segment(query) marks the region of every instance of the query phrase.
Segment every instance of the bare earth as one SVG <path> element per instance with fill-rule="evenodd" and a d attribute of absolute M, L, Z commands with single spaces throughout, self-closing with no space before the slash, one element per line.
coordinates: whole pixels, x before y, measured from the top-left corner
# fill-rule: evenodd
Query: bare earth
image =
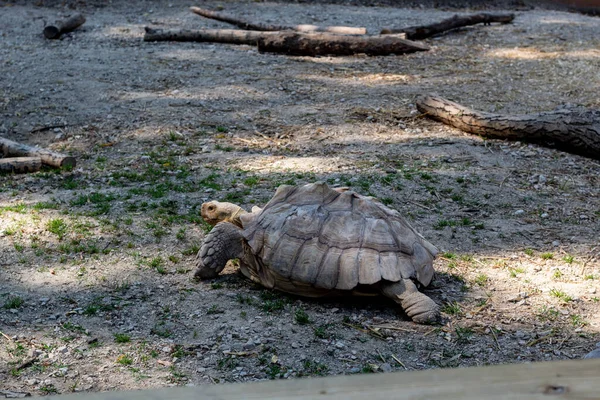
<path fill-rule="evenodd" d="M 600 341 L 600 162 L 542 147 L 477 138 L 419 116 L 413 104 L 417 95 L 431 92 L 483 111 L 525 113 L 549 110 L 567 103 L 600 108 L 600 19 L 591 16 L 539 9 L 519 12 L 513 24 L 471 27 L 426 41 L 432 50 L 411 55 L 380 57 L 293 57 L 258 53 L 253 47 L 204 43 L 142 43 L 143 26 L 188 28 L 229 26 L 188 13 L 189 2 L 134 0 L 99 7 L 79 5 L 89 22 L 60 41 L 45 41 L 40 33 L 45 23 L 71 10 L 0 1 L 0 136 L 73 154 L 79 159 L 76 170 L 0 176 L 0 390 L 37 395 L 75 391 L 100 391 L 422 369 L 581 358 Z M 194 256 L 207 229 L 198 218 L 199 205 L 207 199 L 230 200 L 248 208 L 266 203 L 278 185 L 318 181 L 349 186 L 360 193 L 373 195 L 402 213 L 429 240 L 443 251 L 436 262 L 437 280 L 425 292 L 443 307 L 444 322 L 437 326 L 415 325 L 388 300 L 306 300 L 261 289 L 237 275 L 233 264 L 214 282 L 193 283 Z M 383 28 L 434 22 L 453 15 L 455 11 L 336 5 L 209 1 L 201 5 L 270 23 L 366 26 L 372 34 Z"/>

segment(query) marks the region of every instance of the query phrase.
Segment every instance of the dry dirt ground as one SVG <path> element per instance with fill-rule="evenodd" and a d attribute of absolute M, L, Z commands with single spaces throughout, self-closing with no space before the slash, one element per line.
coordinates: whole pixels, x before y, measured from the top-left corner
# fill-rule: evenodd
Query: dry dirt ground
<path fill-rule="evenodd" d="M 477 109 L 511 113 L 537 112 L 569 103 L 600 108 L 600 19 L 591 16 L 539 9 L 519 11 L 513 24 L 471 27 L 425 41 L 432 50 L 411 55 L 380 57 L 295 57 L 258 53 L 253 47 L 204 43 L 142 43 L 143 27 L 228 27 L 187 12 L 188 1 L 115 1 L 103 7 L 74 2 L 89 20 L 82 28 L 55 42 L 42 39 L 43 24 L 71 10 L 23 2 L 0 2 L 0 136 L 73 154 L 79 162 L 75 170 L 0 176 L 0 390 L 36 395 L 264 380 L 580 358 L 600 341 L 600 162 L 539 146 L 482 139 L 421 117 L 414 107 L 416 95 L 433 92 Z M 362 194 L 371 194 L 400 212 L 442 252 L 436 262 L 437 280 L 426 292 L 442 306 L 444 321 L 436 326 L 416 326 L 388 301 L 308 300 L 264 290 L 237 275 L 233 266 L 212 282 L 193 283 L 194 256 L 207 229 L 198 218 L 199 205 L 207 199 L 231 200 L 248 208 L 266 203 L 279 184 L 299 184 L 318 180 L 350 187 Z M 457 11 L 343 5 L 208 1 L 202 5 L 265 22 L 365 26 L 371 31 L 437 21 Z"/>

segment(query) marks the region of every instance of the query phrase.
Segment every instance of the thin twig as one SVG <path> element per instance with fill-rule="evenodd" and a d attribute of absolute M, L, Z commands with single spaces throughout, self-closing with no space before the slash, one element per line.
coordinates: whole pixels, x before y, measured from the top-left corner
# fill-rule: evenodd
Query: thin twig
<path fill-rule="evenodd" d="M 435 211 L 431 208 L 416 202 L 415 201 L 407 200 L 407 202 L 414 205 L 425 209 L 429 211 Z"/>
<path fill-rule="evenodd" d="M 399 365 L 401 365 L 406 371 L 407 369 L 407 368 L 404 363 L 397 358 L 393 353 L 391 356 Z"/>
<path fill-rule="evenodd" d="M 1 331 L 0 330 L 0 334 L 9 341 L 13 342 L 11 341 L 14 341 L 8 336 Z"/>
<path fill-rule="evenodd" d="M 492 333 L 494 339 L 498 350 L 501 351 L 501 348 L 497 338 L 497 335 L 495 333 L 494 328 L 490 326 L 489 328 L 491 333 Z"/>
<path fill-rule="evenodd" d="M 379 356 L 383 363 L 387 362 L 386 361 L 385 359 L 379 350 L 378 348 L 377 351 L 377 352 Z"/>
<path fill-rule="evenodd" d="M 55 125 L 44 126 L 36 128 L 35 128 L 30 131 L 30 133 L 34 133 L 52 129 L 57 128 L 64 128 L 68 126 L 65 124 L 57 124 Z"/>
<path fill-rule="evenodd" d="M 587 265 L 595 256 L 593 253 L 598 247 L 597 245 L 588 252 L 592 254 L 587 258 L 587 260 L 583 262 L 582 267 L 580 271 L 580 275 L 583 275 L 585 271 L 585 269 Z"/>
<path fill-rule="evenodd" d="M 554 336 L 555 336 L 555 332 L 552 332 L 548 334 L 539 338 L 532 340 L 526 344 L 528 345 L 526 346 L 530 347 L 546 340 Z"/>
<path fill-rule="evenodd" d="M 370 327 L 377 329 L 385 329 L 401 331 L 410 332 L 412 333 L 416 331 L 404 328 L 397 327 L 385 325 L 373 325 Z"/>
<path fill-rule="evenodd" d="M 375 330 L 373 329 L 364 329 L 358 326 L 344 322 L 344 323 L 341 324 L 348 326 L 364 333 L 366 333 L 381 340 L 385 340 L 383 336 Z"/>

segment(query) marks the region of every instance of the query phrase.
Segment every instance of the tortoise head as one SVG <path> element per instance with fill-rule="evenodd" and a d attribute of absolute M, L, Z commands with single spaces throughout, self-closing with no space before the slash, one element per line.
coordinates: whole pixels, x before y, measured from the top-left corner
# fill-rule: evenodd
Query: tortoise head
<path fill-rule="evenodd" d="M 201 216 L 207 223 L 213 226 L 220 222 L 229 222 L 241 227 L 240 216 L 247 213 L 247 212 L 237 205 L 231 203 L 214 201 L 202 203 L 201 210 Z"/>

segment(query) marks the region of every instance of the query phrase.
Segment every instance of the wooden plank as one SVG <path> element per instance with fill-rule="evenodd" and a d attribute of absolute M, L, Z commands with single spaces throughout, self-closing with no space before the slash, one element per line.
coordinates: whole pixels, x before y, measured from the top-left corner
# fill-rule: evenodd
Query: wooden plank
<path fill-rule="evenodd" d="M 183 387 L 155 390 L 120 392 L 82 393 L 73 395 L 53 396 L 53 400 L 81 399 L 86 400 L 197 399 L 311 399 L 368 400 L 414 399 L 443 400 L 462 399 L 466 400 L 547 399 L 600 399 L 600 359 L 551 362 L 479 367 L 400 372 L 395 373 L 352 375 L 318 378 L 273 381 L 254 383 L 215 385 L 204 385 L 196 387 Z"/>

